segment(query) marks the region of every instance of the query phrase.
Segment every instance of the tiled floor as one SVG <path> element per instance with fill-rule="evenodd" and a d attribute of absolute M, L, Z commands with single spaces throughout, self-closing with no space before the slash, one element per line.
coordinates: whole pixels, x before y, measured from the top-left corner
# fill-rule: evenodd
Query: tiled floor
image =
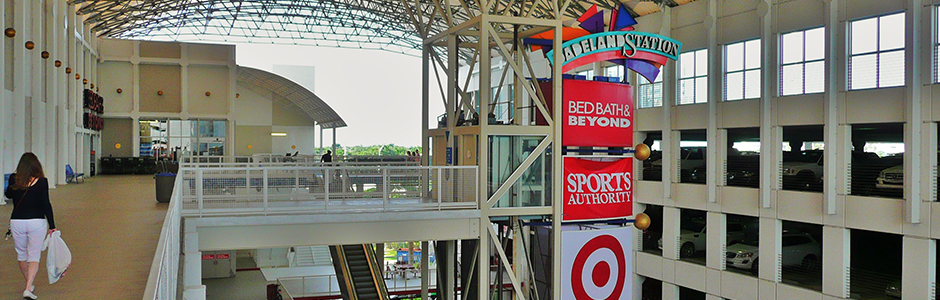
<path fill-rule="evenodd" d="M 46 276 L 44 252 L 36 284 L 36 293 L 40 299 L 141 299 L 147 281 L 157 241 L 166 212 L 167 204 L 156 203 L 154 193 L 154 180 L 151 175 L 99 176 L 88 178 L 84 183 L 61 186 L 49 191 L 56 218 L 56 223 L 74 258 L 66 276 L 54 285 L 49 284 Z M 17 266 L 12 240 L 0 240 L 0 299 L 19 299 L 23 289 L 24 280 Z M 0 229 L 6 230 L 13 205 L 0 206 Z"/>

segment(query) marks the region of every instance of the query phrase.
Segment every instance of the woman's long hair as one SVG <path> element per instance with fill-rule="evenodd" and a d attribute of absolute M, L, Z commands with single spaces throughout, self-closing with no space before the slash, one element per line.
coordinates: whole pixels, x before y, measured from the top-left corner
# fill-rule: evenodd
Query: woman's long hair
<path fill-rule="evenodd" d="M 13 184 L 13 188 L 19 190 L 26 189 L 33 178 L 44 178 L 44 173 L 41 164 L 36 155 L 30 152 L 25 152 L 20 159 L 16 171 L 15 181 Z"/>

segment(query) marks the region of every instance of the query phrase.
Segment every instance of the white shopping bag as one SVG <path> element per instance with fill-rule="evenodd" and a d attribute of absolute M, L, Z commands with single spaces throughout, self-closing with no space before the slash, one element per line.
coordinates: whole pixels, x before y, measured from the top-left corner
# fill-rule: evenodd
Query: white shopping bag
<path fill-rule="evenodd" d="M 71 253 L 61 236 L 61 231 L 55 231 L 46 237 L 43 247 L 47 252 L 47 260 L 46 264 L 49 282 L 51 284 L 55 283 L 64 276 L 71 262 Z"/>

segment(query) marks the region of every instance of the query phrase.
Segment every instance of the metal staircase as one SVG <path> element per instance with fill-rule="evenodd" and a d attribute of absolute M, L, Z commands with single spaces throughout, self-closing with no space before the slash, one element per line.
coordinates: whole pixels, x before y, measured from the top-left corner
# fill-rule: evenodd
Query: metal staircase
<path fill-rule="evenodd" d="M 386 286 L 383 278 L 381 274 L 381 269 L 375 258 L 375 252 L 371 245 L 366 244 L 364 245 L 348 245 L 330 246 L 330 250 L 342 294 L 343 300 L 388 300 L 389 298 Z"/>
<path fill-rule="evenodd" d="M 323 266 L 332 265 L 332 261 L 331 257 L 330 248 L 329 246 L 313 246 L 309 248 L 311 248 L 313 261 L 313 266 Z"/>

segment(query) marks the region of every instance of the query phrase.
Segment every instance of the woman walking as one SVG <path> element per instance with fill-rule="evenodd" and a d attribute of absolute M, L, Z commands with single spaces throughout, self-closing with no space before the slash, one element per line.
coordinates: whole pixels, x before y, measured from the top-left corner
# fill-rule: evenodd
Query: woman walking
<path fill-rule="evenodd" d="M 26 299 L 35 299 L 39 298 L 32 292 L 35 288 L 33 283 L 38 271 L 42 247 L 45 236 L 55 231 L 55 226 L 53 214 L 48 192 L 48 182 L 44 175 L 41 164 L 35 154 L 28 152 L 23 154 L 14 173 L 9 178 L 10 183 L 5 192 L 6 197 L 12 199 L 14 206 L 11 217 L 11 229 L 18 261 L 19 267 L 26 281 L 22 295 Z"/>

